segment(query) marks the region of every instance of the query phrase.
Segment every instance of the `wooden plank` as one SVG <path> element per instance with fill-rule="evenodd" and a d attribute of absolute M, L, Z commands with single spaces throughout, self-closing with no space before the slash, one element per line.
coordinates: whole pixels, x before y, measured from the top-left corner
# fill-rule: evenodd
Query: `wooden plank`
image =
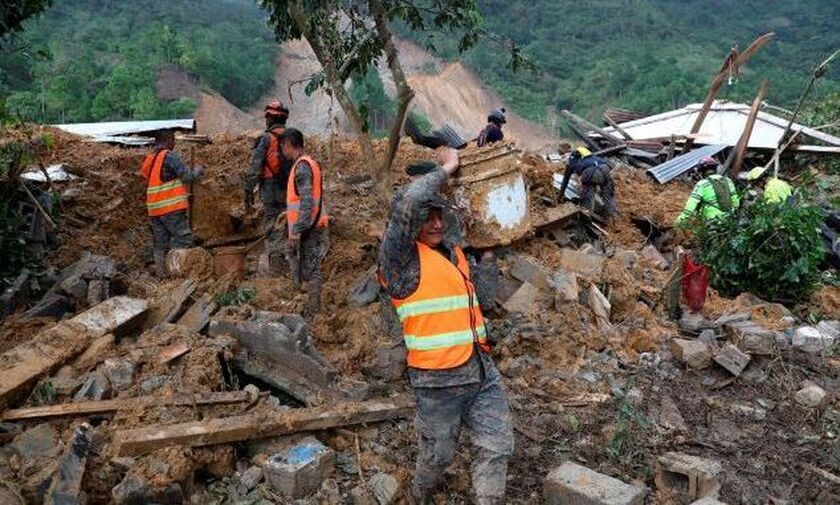
<path fill-rule="evenodd" d="M 630 141 L 635 140 L 616 122 L 605 112 L 603 116 L 604 120 L 620 134 L 625 138 L 623 139 Z"/>
<path fill-rule="evenodd" d="M 41 332 L 31 340 L 8 351 L 0 356 L 0 411 L 27 394 L 28 390 L 42 377 L 46 376 L 83 352 L 93 339 L 114 331 L 146 311 L 149 306 L 145 300 L 121 296 L 109 299 L 85 311 L 69 320 L 61 322 Z"/>
<path fill-rule="evenodd" d="M 146 396 L 133 398 L 70 403 L 48 406 L 35 407 L 7 410 L 0 415 L 0 421 L 15 421 L 72 416 L 85 416 L 95 414 L 104 414 L 150 405 L 158 406 L 165 405 L 177 406 L 182 405 L 213 405 L 242 403 L 254 400 L 247 391 L 234 391 L 232 392 L 220 392 L 201 395 L 179 395 L 171 397 Z"/>
<path fill-rule="evenodd" d="M 758 93 L 754 99 L 744 129 L 737 145 L 730 155 L 732 159 L 732 165 L 728 165 L 729 171 L 733 177 L 737 177 L 741 167 L 760 107 L 766 93 L 769 81 L 765 79 L 761 84 Z"/>
<path fill-rule="evenodd" d="M 135 429 L 117 431 L 113 437 L 114 453 L 118 456 L 137 456 L 159 449 L 177 445 L 191 447 L 238 442 L 246 440 L 311 431 L 404 418 L 410 415 L 414 409 L 413 401 L 406 397 L 395 400 L 373 400 L 364 402 L 339 404 L 332 407 L 295 409 L 268 414 L 228 417 L 170 425 L 158 425 Z"/>
<path fill-rule="evenodd" d="M 159 358 L 160 362 L 164 364 L 169 362 L 185 354 L 191 350 L 190 347 L 183 344 L 173 344 L 162 348 L 159 354 Z"/>

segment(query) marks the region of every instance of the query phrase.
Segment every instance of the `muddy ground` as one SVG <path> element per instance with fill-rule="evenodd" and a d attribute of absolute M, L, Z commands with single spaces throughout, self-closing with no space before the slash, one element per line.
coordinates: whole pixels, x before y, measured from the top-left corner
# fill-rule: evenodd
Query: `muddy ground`
<path fill-rule="evenodd" d="M 721 499 L 727 503 L 838 503 L 839 487 L 803 469 L 803 462 L 840 475 L 840 413 L 837 401 L 840 360 L 791 351 L 753 360 L 745 374 L 732 382 L 722 370 L 689 371 L 670 357 L 668 341 L 681 333 L 678 325 L 667 318 L 662 296 L 670 273 L 640 253 L 648 237 L 630 219 L 643 216 L 665 226 L 677 216 L 692 186 L 685 180 L 659 186 L 639 170 L 620 166 L 614 172 L 621 216 L 597 229 L 573 220 L 563 232 L 538 233 L 498 252 L 506 279 L 517 255 L 528 255 L 551 272 L 563 267 L 561 247 L 576 249 L 588 243 L 605 259 L 602 273 L 579 279 L 581 291 L 595 284 L 613 304 L 609 330 L 599 326 L 589 306 L 575 302 L 556 305 L 552 297 L 537 300 L 524 315 L 508 314 L 500 307 L 488 315 L 503 336 L 493 355 L 505 378 L 515 416 L 517 449 L 509 471 L 508 503 L 540 503 L 544 476 L 563 461 L 571 460 L 625 481 L 644 484 L 652 489 L 648 504 L 682 503 L 685 499 L 655 488 L 653 470 L 657 456 L 671 450 L 717 459 L 725 467 Z M 156 281 L 151 275 L 151 235 L 144 207 L 144 187 L 137 171 L 145 151 L 88 143 L 62 132 L 49 131 L 54 140 L 43 156 L 44 163 L 65 163 L 78 179 L 59 188 L 64 193 L 62 230 L 50 263 L 57 269 L 75 262 L 84 251 L 108 256 L 117 261 L 125 293 L 156 301 L 178 286 L 182 280 Z M 331 230 L 332 251 L 324 264 L 323 310 L 310 327 L 317 346 L 345 377 L 363 380 L 377 346 L 388 342 L 378 303 L 357 309 L 347 302 L 349 287 L 376 262 L 377 238 L 387 218 L 387 205 L 377 198 L 356 144 L 345 141 L 311 141 L 310 150 L 326 167 L 327 193 L 335 223 Z M 242 405 L 196 409 L 159 406 L 121 413 L 99 425 L 95 455 L 89 462 L 84 488 L 91 504 L 113 501 L 112 489 L 131 474 L 165 487 L 170 482 L 184 482 L 185 501 L 218 504 L 233 476 L 259 448 L 250 443 L 204 449 L 168 449 L 129 463 L 111 459 L 108 437 L 117 428 L 186 421 L 242 413 Z M 119 399 L 144 395 L 149 380 L 162 382 L 153 392 L 162 397 L 178 392 L 209 392 L 243 387 L 247 381 L 216 365 L 228 353 L 228 343 L 196 334 L 151 330 L 120 339 L 99 358 L 130 358 L 139 365 L 132 385 L 118 393 Z M 252 236 L 259 232 L 259 217 L 242 217 L 240 179 L 247 165 L 252 136 L 220 135 L 208 145 L 179 144 L 176 149 L 186 161 L 207 167 L 207 177 L 194 188 L 194 232 L 200 244 L 212 244 L 233 235 Z M 389 472 L 407 488 L 415 449 L 412 423 L 404 421 L 316 434 L 338 453 L 353 456 L 358 436 L 362 473 Z M 840 288 L 826 286 L 805 303 L 787 309 L 745 296 L 730 301 L 712 292 L 702 314 L 708 319 L 746 310 L 760 325 L 781 331 L 810 316 L 840 319 Z M 226 289 L 254 290 L 253 309 L 298 312 L 306 302 L 286 278 L 258 276 L 256 253 L 249 258 L 247 279 Z M 555 198 L 550 176 L 562 167 L 525 154 L 523 160 L 535 208 Z M 469 452 L 461 451 L 437 499 L 438 503 L 469 503 Z M 0 352 L 30 339 L 51 320 L 24 321 L 12 315 L 0 329 Z M 793 395 L 807 379 L 828 390 L 830 401 L 819 409 L 806 409 L 793 401 Z M 28 477 L 16 483 L 30 501 L 46 468 L 22 469 L 26 462 L 17 461 L 10 478 Z M 164 367 L 155 361 L 156 351 L 175 342 L 189 344 L 191 353 Z M 336 476 L 338 503 L 347 502 L 347 492 L 360 483 L 359 473 L 338 468 Z M 431 153 L 405 142 L 399 151 L 396 170 Z M 662 418 L 663 402 L 675 404 L 684 424 L 676 427 Z M 406 380 L 374 386 L 388 394 L 410 392 Z M 65 444 L 73 434 L 72 421 L 51 422 Z M 218 278 L 201 279 L 196 294 L 220 290 Z M 66 373 L 77 377 L 94 369 L 86 363 L 74 364 Z M 661 251 L 672 261 L 672 244 L 664 244 Z M 68 401 L 61 393 L 51 401 Z"/>

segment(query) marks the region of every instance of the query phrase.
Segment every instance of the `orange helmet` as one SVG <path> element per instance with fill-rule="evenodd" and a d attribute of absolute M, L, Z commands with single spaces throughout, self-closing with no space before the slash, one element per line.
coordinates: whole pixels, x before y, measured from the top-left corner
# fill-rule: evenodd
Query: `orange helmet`
<path fill-rule="evenodd" d="M 289 113 L 288 108 L 279 100 L 275 99 L 272 100 L 265 106 L 264 113 L 265 118 L 284 118 L 288 117 Z"/>

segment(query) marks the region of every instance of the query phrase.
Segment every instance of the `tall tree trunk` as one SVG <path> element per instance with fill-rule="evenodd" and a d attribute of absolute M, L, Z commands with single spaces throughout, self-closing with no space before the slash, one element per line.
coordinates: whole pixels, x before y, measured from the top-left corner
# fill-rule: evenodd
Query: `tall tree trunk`
<path fill-rule="evenodd" d="M 351 125 L 358 135 L 358 141 L 366 164 L 371 167 L 375 166 L 376 161 L 373 147 L 370 136 L 364 129 L 364 122 L 357 108 L 352 102 L 341 78 L 342 73 L 338 71 L 334 60 L 329 51 L 324 45 L 319 36 L 317 27 L 312 25 L 300 0 L 296 0 L 289 3 L 289 14 L 294 19 L 296 24 L 311 46 L 316 57 L 325 71 L 327 83 L 331 91 L 350 121 Z"/>
<path fill-rule="evenodd" d="M 402 127 L 408 110 L 408 106 L 414 96 L 414 92 L 409 86 L 398 57 L 398 53 L 391 34 L 385 10 L 382 5 L 380 0 L 369 0 L 369 9 L 373 16 L 378 34 L 383 43 L 389 69 L 394 79 L 397 93 L 397 111 L 389 135 L 388 148 L 378 168 L 377 178 L 378 184 L 378 194 L 385 202 L 389 202 L 392 189 L 393 174 L 391 168 L 400 144 Z"/>

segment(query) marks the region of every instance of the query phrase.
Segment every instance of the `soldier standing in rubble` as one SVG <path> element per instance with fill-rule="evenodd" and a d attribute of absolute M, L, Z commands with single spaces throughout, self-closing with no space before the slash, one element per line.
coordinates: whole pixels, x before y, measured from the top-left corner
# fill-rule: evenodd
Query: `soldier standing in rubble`
<path fill-rule="evenodd" d="M 477 138 L 477 147 L 482 147 L 488 144 L 502 141 L 504 138 L 504 134 L 502 130 L 502 125 L 506 123 L 505 108 L 500 108 L 498 109 L 493 109 L 488 115 L 487 119 L 488 123 L 479 134 Z"/>
<path fill-rule="evenodd" d="M 265 106 L 264 113 L 266 124 L 266 130 L 256 141 L 252 150 L 251 161 L 244 183 L 245 210 L 250 213 L 254 199 L 254 190 L 259 187 L 260 198 L 263 204 L 265 229 L 267 235 L 266 248 L 271 273 L 276 275 L 281 272 L 284 261 L 284 233 L 274 227 L 279 215 L 286 210 L 286 192 L 292 161 L 283 156 L 280 146 L 280 136 L 284 132 L 289 112 L 288 108 L 278 100 L 272 100 Z"/>
<path fill-rule="evenodd" d="M 407 351 L 408 373 L 416 399 L 417 411 L 415 422 L 419 440 L 418 453 L 411 494 L 416 503 L 430 504 L 442 474 L 455 457 L 461 426 L 469 430 L 476 453 L 473 468 L 473 487 L 478 504 L 504 504 L 508 458 L 513 454 L 513 435 L 510 410 L 500 376 L 490 356 L 482 310 L 492 306 L 493 294 L 498 282 L 498 269 L 492 251 L 483 253 L 481 262 L 471 266 L 461 248 L 447 239 L 442 211 L 447 205 L 439 193 L 440 188 L 459 166 L 457 151 L 445 148 L 440 155 L 440 165 L 431 172 L 412 181 L 395 201 L 380 249 L 380 264 L 382 281 L 400 319 Z"/>
<path fill-rule="evenodd" d="M 329 250 L 328 215 L 324 199 L 324 174 L 320 165 L 315 159 L 304 153 L 304 135 L 297 129 L 289 128 L 281 136 L 281 148 L 284 156 L 293 163 L 289 176 L 286 193 L 287 200 L 288 248 L 289 263 L 293 281 L 299 289 L 304 281 L 308 283 L 309 300 L 304 315 L 310 317 L 320 311 L 320 298 L 322 282 L 321 263 Z"/>
<path fill-rule="evenodd" d="M 608 161 L 591 153 L 587 148 L 581 146 L 574 150 L 569 157 L 560 190 L 561 199 L 564 198 L 565 190 L 573 173 L 580 177 L 581 189 L 581 200 L 580 205 L 584 208 L 590 210 L 594 209 L 596 191 L 601 196 L 606 214 L 610 216 L 616 215 L 618 211 L 615 195 L 614 183 L 610 174 L 610 166 Z"/>
<path fill-rule="evenodd" d="M 187 186 L 183 183 L 197 180 L 203 176 L 205 169 L 198 167 L 190 168 L 183 163 L 178 155 L 171 151 L 176 143 L 173 130 L 161 130 L 155 133 L 155 147 L 153 152 L 146 156 L 141 167 L 141 174 L 148 182 L 146 197 L 147 212 L 151 219 L 153 239 L 155 273 L 160 279 L 166 276 L 166 257 L 170 248 L 188 248 L 193 246 L 193 238 L 188 215 L 189 203 Z"/>

